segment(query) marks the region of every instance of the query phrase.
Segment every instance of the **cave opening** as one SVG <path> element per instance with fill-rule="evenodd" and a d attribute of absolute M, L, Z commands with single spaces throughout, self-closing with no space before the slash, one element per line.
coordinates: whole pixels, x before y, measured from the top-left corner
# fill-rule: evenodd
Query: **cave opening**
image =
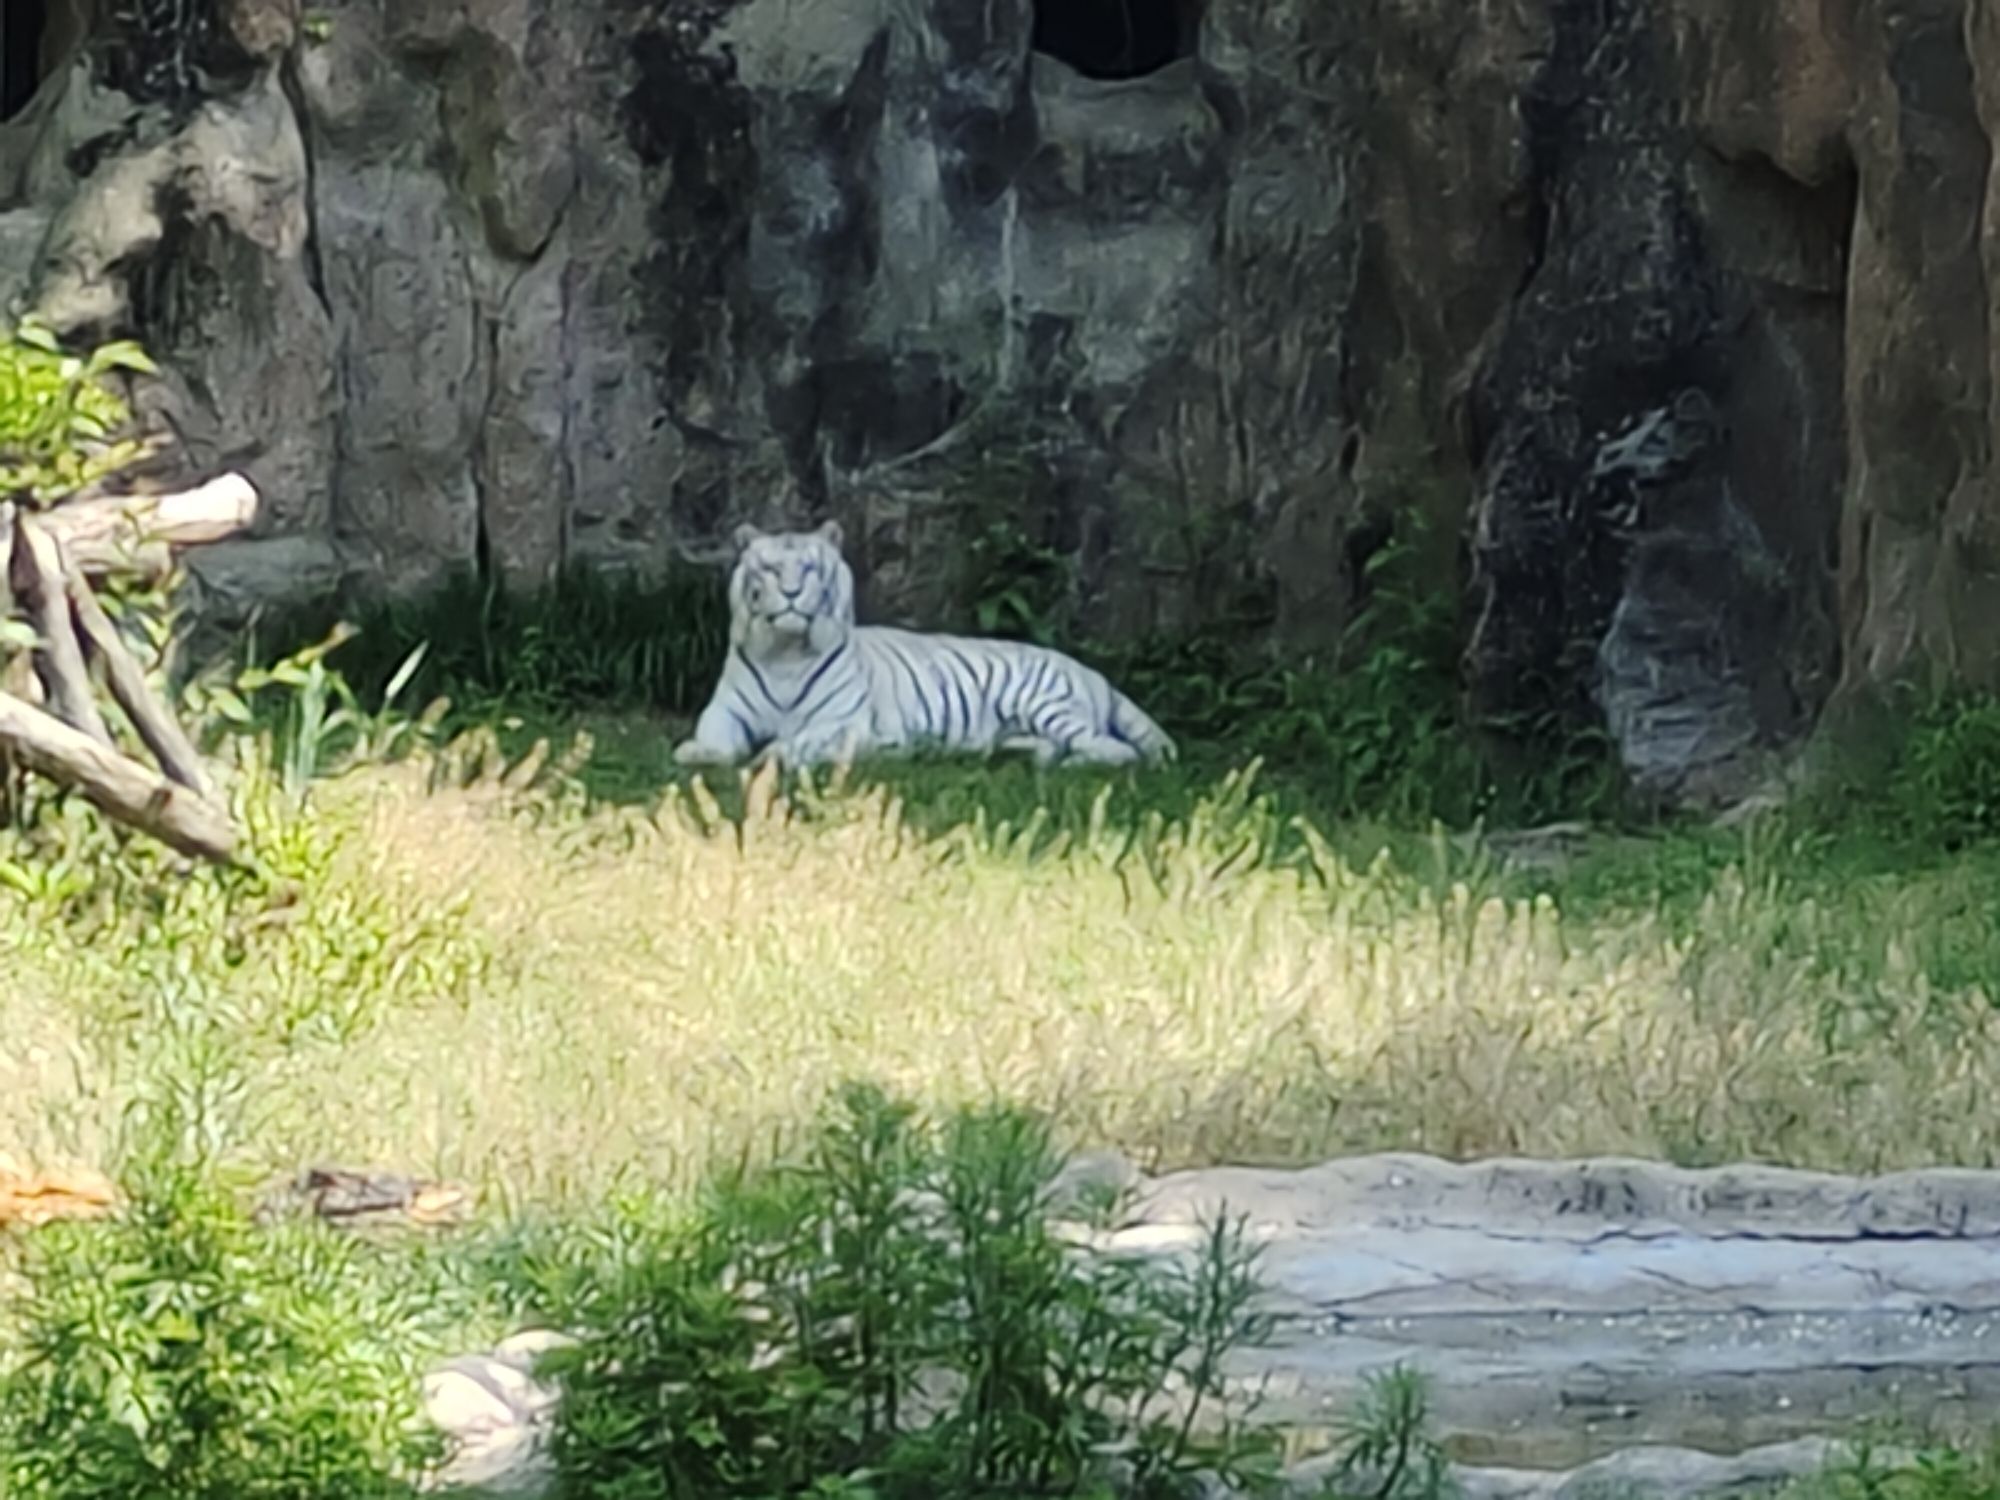
<path fill-rule="evenodd" d="M 48 23 L 48 0 L 5 0 L 0 7 L 0 122 L 12 119 L 28 104 L 41 82 L 40 57 L 43 36 Z"/>
<path fill-rule="evenodd" d="M 1197 0 L 1035 0 L 1032 49 L 1064 62 L 1084 76 L 1102 81 L 1144 77 L 1194 53 L 1198 23 Z"/>

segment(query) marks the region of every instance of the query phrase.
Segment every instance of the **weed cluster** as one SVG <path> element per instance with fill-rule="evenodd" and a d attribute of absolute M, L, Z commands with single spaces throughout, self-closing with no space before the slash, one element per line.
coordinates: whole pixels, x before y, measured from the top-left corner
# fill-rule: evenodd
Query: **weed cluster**
<path fill-rule="evenodd" d="M 118 1224 L 61 1223 L 36 1234 L 23 1264 L 25 1317 L 0 1365 L 0 1492 L 15 1500 L 233 1500 L 252 1496 L 385 1497 L 411 1494 L 407 1480 L 433 1462 L 438 1445 L 415 1411 L 419 1375 L 406 1336 L 425 1310 L 395 1278 L 361 1265 L 358 1245 L 287 1226 L 255 1227 L 237 1201 L 191 1171 L 168 1170 L 128 1174 L 132 1199 Z"/>
<path fill-rule="evenodd" d="M 0 499 L 47 505 L 125 467 L 141 454 L 139 442 L 120 431 L 130 420 L 130 408 L 110 382 L 121 372 L 153 372 L 155 368 L 139 347 L 125 341 L 103 345 L 85 357 L 64 352 L 47 328 L 27 321 L 0 340 Z"/>
<path fill-rule="evenodd" d="M 414 1408 L 421 1361 L 440 1352 L 448 1318 L 487 1308 L 535 1309 L 580 1336 L 546 1365 L 564 1393 L 555 1444 L 564 1494 L 580 1497 L 1186 1495 L 1205 1471 L 1251 1485 L 1270 1473 L 1274 1444 L 1222 1411 L 1224 1355 L 1264 1335 L 1250 1253 L 1235 1226 L 1219 1221 L 1193 1264 L 1163 1271 L 1083 1249 L 1058 1235 L 1048 1216 L 1058 1163 L 1043 1125 L 1010 1109 L 967 1110 L 935 1128 L 872 1089 L 854 1087 L 797 1161 L 732 1178 L 693 1201 L 628 1197 L 600 1227 L 511 1232 L 459 1246 L 442 1273 L 435 1253 L 357 1240 L 309 1223 L 255 1220 L 231 1139 L 245 1092 L 224 1035 L 201 1017 L 177 1029 L 122 1141 L 123 1211 L 112 1221 L 58 1224 L 36 1235 L 21 1260 L 22 1317 L 0 1368 L 0 1493 L 12 1500 L 233 1500 L 254 1495 L 316 1500 L 412 1497 L 443 1451 Z"/>
<path fill-rule="evenodd" d="M 1863 1443 L 1819 1473 L 1785 1486 L 1775 1500 L 2000 1500 L 2000 1442 L 1971 1447 L 1929 1446 L 1911 1455 L 1890 1458 Z"/>
<path fill-rule="evenodd" d="M 1899 755 L 1885 783 L 1883 798 L 1898 833 L 1933 849 L 1952 851 L 2000 838 L 2000 699 L 1981 694 L 1960 692 L 1932 697 L 1912 714 Z"/>
<path fill-rule="evenodd" d="M 580 1495 L 933 1497 L 1187 1494 L 1202 1469 L 1244 1480 L 1269 1469 L 1270 1442 L 1239 1428 L 1223 1409 L 1222 1356 L 1264 1335 L 1250 1253 L 1235 1226 L 1218 1221 L 1192 1265 L 1164 1271 L 1065 1242 L 1047 1217 L 1058 1164 L 1044 1125 L 1011 1109 L 969 1109 L 934 1127 L 872 1089 L 851 1087 L 800 1158 L 713 1189 L 693 1216 L 627 1209 L 586 1271 L 570 1261 L 547 1278 L 551 1315 L 586 1334 L 581 1345 L 550 1357 L 565 1397 L 555 1451 L 568 1492 Z"/>
<path fill-rule="evenodd" d="M 532 716 L 602 705 L 692 715 L 706 701 L 727 650 L 728 614 L 721 578 L 712 571 L 679 563 L 654 576 L 569 568 L 544 589 L 523 592 L 469 573 L 458 573 L 421 598 L 370 603 L 345 613 L 301 609 L 271 623 L 252 650 L 285 658 L 340 633 L 339 674 L 371 712 L 382 708 L 392 684 L 410 701 L 429 702 L 447 695 L 456 707 L 452 722 L 461 727 L 515 712 Z M 360 628 L 344 625 L 349 614 Z"/>

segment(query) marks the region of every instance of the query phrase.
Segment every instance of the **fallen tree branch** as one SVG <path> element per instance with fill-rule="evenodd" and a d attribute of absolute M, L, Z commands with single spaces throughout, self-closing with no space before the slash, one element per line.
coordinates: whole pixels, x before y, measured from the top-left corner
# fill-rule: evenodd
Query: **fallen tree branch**
<path fill-rule="evenodd" d="M 221 541 L 248 527 L 255 520 L 261 500 L 255 487 L 243 476 L 232 471 L 192 490 L 163 494 L 139 494 L 72 501 L 49 511 L 39 518 L 75 566 L 91 576 L 120 571 L 155 577 L 167 570 L 173 549 Z"/>
<path fill-rule="evenodd" d="M 65 576 L 69 600 L 85 649 L 102 666 L 110 693 L 168 777 L 201 797 L 210 799 L 214 792 L 192 742 L 149 685 L 144 670 L 136 660 L 80 572 L 73 569 Z"/>
<path fill-rule="evenodd" d="M 10 580 L 17 605 L 38 637 L 32 656 L 51 710 L 64 723 L 107 748 L 112 745 L 111 733 L 94 700 L 87 670 L 73 625 L 60 548 L 29 513 L 21 512 L 15 518 Z"/>
<path fill-rule="evenodd" d="M 227 815 L 216 806 L 10 694 L 0 693 L 0 744 L 29 769 L 78 790 L 107 816 L 156 838 L 182 853 L 223 864 L 232 860 L 236 834 Z"/>

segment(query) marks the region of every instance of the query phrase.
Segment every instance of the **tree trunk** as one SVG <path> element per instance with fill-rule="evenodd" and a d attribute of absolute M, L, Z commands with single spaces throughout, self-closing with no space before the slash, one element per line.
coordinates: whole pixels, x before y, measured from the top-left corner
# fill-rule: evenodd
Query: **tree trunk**
<path fill-rule="evenodd" d="M 107 816 L 156 838 L 180 852 L 224 864 L 232 861 L 236 834 L 227 815 L 216 806 L 10 694 L 0 693 L 0 745 L 23 765 L 62 784 L 75 787 Z"/>
<path fill-rule="evenodd" d="M 114 742 L 93 697 L 88 672 L 75 632 L 59 546 L 27 512 L 15 515 L 10 577 L 16 604 L 38 636 L 33 658 L 51 710 L 61 721 L 109 749 Z"/>

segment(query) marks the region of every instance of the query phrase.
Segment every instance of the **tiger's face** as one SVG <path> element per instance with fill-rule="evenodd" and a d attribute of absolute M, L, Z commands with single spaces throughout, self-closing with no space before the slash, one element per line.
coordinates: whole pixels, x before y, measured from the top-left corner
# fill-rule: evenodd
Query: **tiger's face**
<path fill-rule="evenodd" d="M 731 619 L 738 642 L 754 654 L 766 651 L 828 651 L 837 646 L 854 626 L 853 576 L 841 553 L 842 533 L 838 523 L 829 521 L 813 532 L 767 534 L 747 524 L 738 528 L 735 537 L 739 553 L 730 586 Z"/>

